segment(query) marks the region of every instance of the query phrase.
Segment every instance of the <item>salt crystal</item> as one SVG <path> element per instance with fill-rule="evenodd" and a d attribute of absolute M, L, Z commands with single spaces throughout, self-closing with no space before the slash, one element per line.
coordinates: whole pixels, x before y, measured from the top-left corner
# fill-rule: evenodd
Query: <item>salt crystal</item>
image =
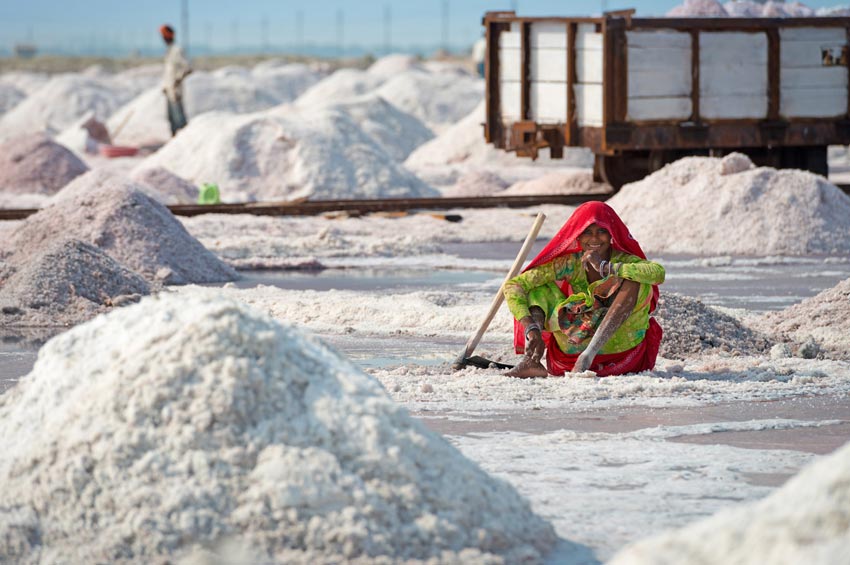
<path fill-rule="evenodd" d="M 0 434 L 5 440 L 0 469 L 0 561 L 175 561 L 197 546 L 211 546 L 227 540 L 250 547 L 261 562 L 317 563 L 438 561 L 456 563 L 541 562 L 558 539 L 551 525 L 531 512 L 528 503 L 506 482 L 492 478 L 445 440 L 410 415 L 387 395 L 381 384 L 329 347 L 291 326 L 282 325 L 232 300 L 164 295 L 115 311 L 60 335 L 43 346 L 32 372 L 0 398 Z"/>

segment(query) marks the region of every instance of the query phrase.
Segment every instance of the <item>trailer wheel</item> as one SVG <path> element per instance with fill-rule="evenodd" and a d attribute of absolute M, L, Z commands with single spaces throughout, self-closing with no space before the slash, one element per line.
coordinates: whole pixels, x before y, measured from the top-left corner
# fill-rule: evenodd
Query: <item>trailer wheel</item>
<path fill-rule="evenodd" d="M 650 173 L 649 158 L 649 152 L 643 151 L 623 152 L 619 155 L 595 155 L 594 168 L 594 176 L 595 180 L 608 183 L 616 192 L 626 184 L 640 180 Z"/>
<path fill-rule="evenodd" d="M 805 147 L 786 147 L 782 148 L 780 162 L 782 168 L 791 168 L 805 170 L 825 177 L 828 176 L 827 146 L 807 146 Z"/>

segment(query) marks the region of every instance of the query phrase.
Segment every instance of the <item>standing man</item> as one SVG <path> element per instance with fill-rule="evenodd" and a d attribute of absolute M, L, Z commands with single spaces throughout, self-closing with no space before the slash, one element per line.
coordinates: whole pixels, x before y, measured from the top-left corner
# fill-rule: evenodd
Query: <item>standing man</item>
<path fill-rule="evenodd" d="M 170 25 L 164 25 L 160 27 L 160 32 L 167 48 L 164 64 L 163 89 L 167 99 L 167 113 L 173 137 L 177 131 L 186 126 L 187 120 L 182 102 L 183 94 L 182 82 L 192 71 L 182 49 L 175 42 L 175 31 Z"/>

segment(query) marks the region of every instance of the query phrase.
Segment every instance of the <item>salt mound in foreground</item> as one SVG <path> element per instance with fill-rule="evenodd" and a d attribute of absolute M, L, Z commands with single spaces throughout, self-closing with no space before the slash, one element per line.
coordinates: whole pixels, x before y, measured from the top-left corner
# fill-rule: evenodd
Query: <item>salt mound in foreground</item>
<path fill-rule="evenodd" d="M 462 563 L 538 563 L 557 539 L 551 525 L 531 512 L 527 503 L 509 484 L 491 477 L 390 399 L 380 383 L 318 340 L 229 300 L 161 295 L 101 317 L 54 338 L 43 347 L 32 372 L 0 399 L 0 433 L 5 440 L 0 476 L 0 562 L 159 562 L 179 556 L 195 547 L 231 539 L 262 554 L 258 562 L 304 563 L 397 562 L 413 559 Z"/>
<path fill-rule="evenodd" d="M 0 191 L 17 194 L 31 193 L 40 194 L 54 194 L 76 177 L 88 171 L 88 167 L 72 152 L 43 134 L 37 133 L 13 138 L 0 145 Z"/>
<path fill-rule="evenodd" d="M 664 357 L 672 359 L 682 359 L 705 352 L 714 352 L 718 349 L 733 355 L 750 355 L 762 353 L 768 350 L 771 344 L 765 337 L 746 327 L 732 317 L 689 297 L 662 291 L 655 314 L 664 332 L 659 352 Z"/>
<path fill-rule="evenodd" d="M 150 294 L 151 289 L 146 281 L 96 248 L 78 240 L 63 240 L 50 245 L 44 250 L 31 258 L 0 287 L 0 319 L 2 327 L 21 326 L 69 326 L 91 318 L 115 305 L 137 301 L 141 296 Z"/>
<path fill-rule="evenodd" d="M 820 349 L 839 359 L 850 359 L 850 279 L 845 279 L 836 285 L 779 312 L 771 312 L 764 315 L 758 323 L 778 338 L 803 343 L 812 337 L 816 340 Z"/>
<path fill-rule="evenodd" d="M 215 182 L 220 187 L 222 200 L 227 202 L 261 200 L 276 201 L 306 198 L 313 200 L 430 197 L 440 194 L 398 164 L 343 111 L 327 109 L 293 110 L 284 114 L 280 111 L 241 115 L 206 113 L 193 120 L 168 144 L 143 162 L 144 167 L 161 166 L 196 184 Z"/>
<path fill-rule="evenodd" d="M 53 203 L 25 220 L 12 234 L 8 248 L 14 251 L 9 263 L 21 264 L 55 240 L 67 238 L 75 238 L 96 246 L 116 260 L 140 274 L 147 280 L 171 284 L 225 282 L 239 279 L 237 273 L 200 244 L 164 206 L 145 194 L 135 183 L 106 171 L 96 169 L 71 183 L 55 197 Z"/>
<path fill-rule="evenodd" d="M 706 255 L 723 254 L 764 256 L 771 255 L 836 254 L 847 255 L 850 251 L 850 198 L 822 177 L 801 170 L 778 170 L 766 167 L 741 170 L 740 161 L 747 158 L 740 154 L 732 154 L 723 158 L 687 157 L 673 163 L 640 181 L 625 186 L 607 202 L 616 210 L 646 251 Z"/>
<path fill-rule="evenodd" d="M 717 563 L 745 565 L 784 564 L 830 565 L 845 563 L 850 552 L 850 443 L 830 455 L 820 459 L 805 468 L 782 487 L 761 501 L 721 512 L 687 527 L 637 542 L 615 555 L 608 565 L 656 565 L 682 563 Z"/>

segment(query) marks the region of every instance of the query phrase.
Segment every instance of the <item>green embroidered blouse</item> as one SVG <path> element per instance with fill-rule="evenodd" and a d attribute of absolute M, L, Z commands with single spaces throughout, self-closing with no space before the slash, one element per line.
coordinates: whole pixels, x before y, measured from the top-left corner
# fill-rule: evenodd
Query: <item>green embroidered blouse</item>
<path fill-rule="evenodd" d="M 580 301 L 586 302 L 589 307 L 594 303 L 590 294 L 598 283 L 588 283 L 585 270 L 581 264 L 581 253 L 574 253 L 556 258 L 552 261 L 529 270 L 506 282 L 504 286 L 504 294 L 509 310 L 517 320 L 530 315 L 529 307 L 540 306 L 546 315 L 545 330 L 552 332 L 561 350 L 569 354 L 580 354 L 588 345 L 592 335 L 575 344 L 559 326 L 558 313 L 566 305 Z M 637 346 L 644 338 L 648 327 L 652 285 L 664 283 L 665 271 L 660 264 L 620 251 L 612 250 L 611 261 L 614 266 L 612 275 L 640 283 L 638 298 L 633 312 L 600 350 L 601 354 L 619 353 Z M 568 280 L 574 294 L 566 298 L 554 281 Z"/>

